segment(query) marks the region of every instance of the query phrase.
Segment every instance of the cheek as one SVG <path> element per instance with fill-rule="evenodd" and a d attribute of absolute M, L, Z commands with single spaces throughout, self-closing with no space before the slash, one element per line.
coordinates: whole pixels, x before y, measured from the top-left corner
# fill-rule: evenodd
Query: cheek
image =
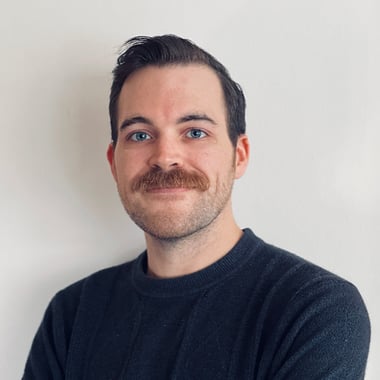
<path fill-rule="evenodd" d="M 119 149 L 115 154 L 115 163 L 119 172 L 129 172 L 134 170 L 138 165 L 138 163 L 141 163 L 142 161 L 138 151 L 132 151 L 125 149 Z"/>
<path fill-rule="evenodd" d="M 115 162 L 117 178 L 118 185 L 128 191 L 133 183 L 134 182 L 149 170 L 149 166 L 145 162 L 144 157 L 136 152 L 132 152 L 130 154 L 123 152 L 125 154 L 121 154 L 115 157 Z"/>
<path fill-rule="evenodd" d="M 225 176 L 227 172 L 231 172 L 234 162 L 233 157 L 231 152 L 227 150 L 214 149 L 214 150 L 209 149 L 197 155 L 196 159 L 193 158 L 192 162 L 194 167 L 201 171 L 211 180 Z"/>
<path fill-rule="evenodd" d="M 123 156 L 119 155 L 115 155 L 114 165 L 114 169 L 116 176 L 118 184 L 120 185 L 128 181 L 129 176 L 133 173 L 129 163 L 130 161 L 126 160 Z"/>

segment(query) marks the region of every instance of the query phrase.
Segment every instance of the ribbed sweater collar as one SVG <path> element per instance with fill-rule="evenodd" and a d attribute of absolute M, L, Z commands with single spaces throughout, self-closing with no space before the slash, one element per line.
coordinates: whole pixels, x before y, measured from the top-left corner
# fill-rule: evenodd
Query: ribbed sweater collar
<path fill-rule="evenodd" d="M 229 276 L 233 275 L 237 271 L 250 259 L 262 242 L 260 239 L 256 237 L 250 229 L 245 229 L 243 235 L 233 248 L 223 257 L 211 265 L 201 270 L 191 274 L 179 277 L 167 279 L 158 279 L 147 276 L 144 271 L 147 260 L 147 251 L 143 252 L 134 262 L 132 270 L 132 281 L 137 291 L 141 294 L 154 297 L 167 297 L 182 296 L 200 291 L 223 281 Z"/>

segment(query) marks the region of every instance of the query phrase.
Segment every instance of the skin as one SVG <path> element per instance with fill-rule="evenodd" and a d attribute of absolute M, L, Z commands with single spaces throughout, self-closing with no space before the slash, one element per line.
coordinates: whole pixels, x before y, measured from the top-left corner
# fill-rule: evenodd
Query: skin
<path fill-rule="evenodd" d="M 108 147 L 107 156 L 123 205 L 130 216 L 145 232 L 148 256 L 148 273 L 152 276 L 164 278 L 176 277 L 200 270 L 221 258 L 234 246 L 243 233 L 234 220 L 231 203 L 231 192 L 234 180 L 241 177 L 246 170 L 249 154 L 249 143 L 245 134 L 239 137 L 236 147 L 233 147 L 228 135 L 226 109 L 221 84 L 216 74 L 205 65 L 188 64 L 159 67 L 150 66 L 133 73 L 124 84 L 118 101 L 118 141 Z M 209 186 L 206 191 L 184 188 L 165 188 L 137 191 L 132 190 L 132 182 L 153 168 L 164 171 L 181 168 L 189 172 L 202 173 L 209 179 Z"/>

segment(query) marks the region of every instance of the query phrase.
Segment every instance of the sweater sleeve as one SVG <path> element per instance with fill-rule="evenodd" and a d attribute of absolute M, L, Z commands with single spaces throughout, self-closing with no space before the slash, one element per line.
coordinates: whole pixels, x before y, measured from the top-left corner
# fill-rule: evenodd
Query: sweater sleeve
<path fill-rule="evenodd" d="M 74 285 L 67 289 L 66 292 L 60 292 L 50 302 L 35 336 L 29 354 L 22 379 L 25 380 L 38 380 L 45 379 L 60 380 L 65 378 L 65 368 L 72 327 L 74 322 L 79 295 L 77 294 L 78 286 Z"/>
<path fill-rule="evenodd" d="M 358 291 L 352 284 L 335 277 L 305 285 L 300 289 L 283 312 L 282 324 L 279 328 L 283 335 L 272 365 L 272 380 L 297 380 L 301 379 L 316 380 L 358 380 L 364 378 L 370 338 L 370 324 L 366 308 Z"/>

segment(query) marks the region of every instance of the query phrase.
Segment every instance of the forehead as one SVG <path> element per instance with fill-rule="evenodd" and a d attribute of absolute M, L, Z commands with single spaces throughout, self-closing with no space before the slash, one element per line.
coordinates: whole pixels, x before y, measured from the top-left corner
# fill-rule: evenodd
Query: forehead
<path fill-rule="evenodd" d="M 118 121 L 127 116 L 137 116 L 135 114 L 153 114 L 157 112 L 163 117 L 178 117 L 180 113 L 197 112 L 210 113 L 215 117 L 220 117 L 225 123 L 226 115 L 224 97 L 221 83 L 218 76 L 212 69 L 205 65 L 199 64 L 189 64 L 185 65 L 177 64 L 175 65 L 168 65 L 159 67 L 155 66 L 148 66 L 133 73 L 124 83 L 118 101 Z"/>

